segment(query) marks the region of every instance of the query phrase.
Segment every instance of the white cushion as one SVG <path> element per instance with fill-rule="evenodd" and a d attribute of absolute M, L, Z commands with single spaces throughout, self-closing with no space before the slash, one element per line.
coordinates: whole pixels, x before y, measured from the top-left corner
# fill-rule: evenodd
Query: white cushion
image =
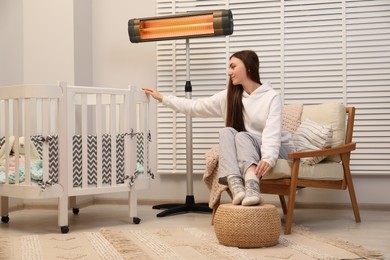
<path fill-rule="evenodd" d="M 326 148 L 331 146 L 333 133 L 331 126 L 323 125 L 317 123 L 309 119 L 305 119 L 295 132 L 292 138 L 296 151 L 300 152 L 307 151 L 318 150 Z M 311 157 L 301 158 L 301 163 L 312 165 L 317 163 L 325 159 L 325 156 L 319 156 L 315 157 Z"/>

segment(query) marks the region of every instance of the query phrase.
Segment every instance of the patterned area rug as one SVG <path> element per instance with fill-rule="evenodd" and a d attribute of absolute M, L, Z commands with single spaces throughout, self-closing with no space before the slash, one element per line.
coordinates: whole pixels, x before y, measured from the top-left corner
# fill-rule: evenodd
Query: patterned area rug
<path fill-rule="evenodd" d="M 212 228 L 203 229 L 195 228 L 176 228 L 171 230 L 165 229 L 148 230 L 130 229 L 102 229 L 98 232 L 90 232 L 62 234 L 31 235 L 9 238 L 0 238 L 0 259 L 20 259 L 24 260 L 37 259 L 49 260 L 56 259 L 138 259 L 165 259 L 169 260 L 178 259 L 270 259 L 297 259 L 301 260 L 306 259 L 383 259 L 383 255 L 379 251 L 367 250 L 362 247 L 340 239 L 319 237 L 303 228 L 295 228 L 292 235 L 280 235 L 279 244 L 273 247 L 266 248 L 244 249 L 223 246 L 219 244 Z"/>

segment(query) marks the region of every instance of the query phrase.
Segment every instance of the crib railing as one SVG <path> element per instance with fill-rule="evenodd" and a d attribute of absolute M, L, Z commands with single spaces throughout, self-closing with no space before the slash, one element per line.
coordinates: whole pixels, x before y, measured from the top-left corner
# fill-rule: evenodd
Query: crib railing
<path fill-rule="evenodd" d="M 30 186 L 33 175 L 30 167 L 38 157 L 37 151 L 31 141 L 32 137 L 38 135 L 48 135 L 56 131 L 56 126 L 55 115 L 58 110 L 58 101 L 62 96 L 62 88 L 56 85 L 16 85 L 14 86 L 0 87 L 0 172 L 3 184 L 12 184 Z M 44 162 L 48 158 L 43 158 L 42 165 L 42 179 L 49 179 L 49 173 L 48 164 Z M 45 145 L 42 149 L 47 150 Z"/>
<path fill-rule="evenodd" d="M 57 85 L 24 85 L 0 87 L 0 171 L 2 183 L 30 186 L 32 178 L 41 184 L 42 188 L 60 182 L 63 188 L 69 191 L 68 196 L 88 194 L 90 188 L 103 188 L 98 193 L 112 192 L 112 190 L 122 186 L 125 191 L 140 173 L 150 173 L 149 158 L 149 150 L 150 135 L 148 123 L 148 99 L 144 92 L 136 88 L 118 89 L 74 86 L 69 86 L 64 81 Z M 41 174 L 37 180 L 31 166 L 36 158 L 40 160 Z M 81 171 L 77 177 L 74 172 Z"/>
<path fill-rule="evenodd" d="M 81 195 L 87 193 L 90 188 L 99 187 L 101 193 L 110 192 L 118 187 L 129 188 L 129 179 L 136 173 L 137 165 L 137 133 L 143 133 L 147 132 L 147 117 L 144 110 L 147 110 L 148 99 L 144 93 L 136 88 L 122 89 L 93 88 L 88 87 L 69 86 L 64 89 L 64 97 L 61 101 L 60 108 L 60 117 L 67 120 L 60 121 L 59 134 L 59 148 L 67 151 L 67 155 L 60 152 L 60 161 L 66 161 L 66 165 L 60 164 L 67 168 L 66 172 L 80 170 L 79 177 L 81 185 L 74 185 L 74 176 L 68 175 L 67 185 L 69 189 L 70 195 Z M 81 136 L 82 140 L 78 152 L 74 148 L 74 136 Z M 107 182 L 107 172 L 111 172 L 110 178 Z M 143 134 L 145 145 L 147 136 Z M 147 106 L 142 109 L 138 109 L 141 106 Z M 66 150 L 62 145 L 68 146 Z M 61 135 L 67 136 L 61 139 Z M 80 156 L 74 156 L 77 152 Z M 148 165 L 142 167 L 148 169 Z M 67 125 L 62 125 L 65 121 Z"/>

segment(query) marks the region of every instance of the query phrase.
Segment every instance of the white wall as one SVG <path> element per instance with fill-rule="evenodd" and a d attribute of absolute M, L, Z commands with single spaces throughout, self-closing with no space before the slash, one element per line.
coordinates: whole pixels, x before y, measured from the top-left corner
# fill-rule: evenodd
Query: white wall
<path fill-rule="evenodd" d="M 24 83 L 55 83 L 59 80 L 64 80 L 71 84 L 74 84 L 74 47 L 73 10 L 73 1 L 63 0 L 54 1 L 48 0 L 39 0 L 33 1 L 25 0 L 23 3 L 23 28 L 24 32 L 23 37 L 24 47 L 23 54 Z"/>
<path fill-rule="evenodd" d="M 140 2 L 121 0 L 113 0 L 111 1 L 92 1 L 92 39 L 93 61 L 93 84 L 99 86 L 105 86 L 118 87 L 130 84 L 137 86 L 154 86 L 156 81 L 156 70 L 155 43 L 132 44 L 129 40 L 127 28 L 127 24 L 129 19 L 136 17 L 155 16 L 155 0 L 147 0 Z"/>
<path fill-rule="evenodd" d="M 0 0 L 0 85 L 17 84 L 21 82 L 23 78 L 23 5 L 22 0 Z"/>
<path fill-rule="evenodd" d="M 79 0 L 74 2 L 73 10 L 73 14 L 74 46 L 74 83 L 77 85 L 82 85 L 89 86 L 93 84 L 92 71 L 93 67 L 92 64 L 93 60 L 92 55 L 92 5 L 91 0 Z"/>
<path fill-rule="evenodd" d="M 66 0 L 53 1 L 49 0 L 0 0 L 0 84 L 33 83 L 55 83 L 58 79 L 65 80 L 71 83 L 110 87 L 125 87 L 129 84 L 140 86 L 156 86 L 156 43 L 130 43 L 127 32 L 127 21 L 132 18 L 155 16 L 155 0 L 135 1 L 116 0 L 106 1 L 76 0 L 72 1 Z M 157 178 L 151 182 L 151 189 L 138 192 L 138 196 L 140 200 L 184 202 L 186 194 L 186 175 L 158 175 L 155 165 L 151 165 Z M 389 181 L 388 177 L 365 176 L 358 176 L 354 179 L 358 201 L 362 204 L 366 204 L 386 206 L 390 206 L 390 191 L 387 187 Z M 326 191 L 307 190 L 301 191 L 298 195 L 297 201 L 307 203 L 332 203 L 349 204 L 348 192 L 338 191 L 334 193 Z M 194 193 L 196 202 L 208 202 L 209 193 L 200 176 L 196 175 L 194 179 Z M 156 105 L 153 101 L 152 112 L 152 122 L 156 123 L 155 113 Z M 156 142 L 152 142 L 152 152 L 150 158 L 155 158 Z M 126 194 L 114 194 L 108 198 L 125 198 Z M 266 196 L 266 199 L 277 201 L 277 196 Z M 155 128 L 152 126 L 152 137 L 156 139 Z M 12 23 L 12 30 L 8 25 Z"/>

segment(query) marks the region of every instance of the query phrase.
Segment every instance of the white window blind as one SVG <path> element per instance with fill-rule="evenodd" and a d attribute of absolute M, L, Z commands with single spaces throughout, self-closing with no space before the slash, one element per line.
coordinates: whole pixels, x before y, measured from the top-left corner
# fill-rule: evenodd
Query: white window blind
<path fill-rule="evenodd" d="M 346 73 L 346 101 L 357 108 L 357 112 L 354 135 L 354 139 L 357 143 L 357 148 L 352 157 L 352 168 L 354 173 L 385 175 L 390 175 L 390 1 L 384 0 L 375 0 L 371 1 L 346 1 Z"/>
<path fill-rule="evenodd" d="M 385 0 L 368 0 L 364 1 L 348 0 L 291 0 L 279 1 L 223 0 L 215 1 L 175 0 L 169 1 L 157 0 L 157 15 L 166 15 L 196 11 L 223 9 L 232 9 L 234 21 L 234 34 L 228 37 L 190 39 L 190 75 L 193 88 L 193 99 L 209 96 L 226 88 L 228 57 L 234 52 L 245 49 L 255 50 L 260 58 L 260 74 L 262 82 L 271 81 L 274 88 L 281 92 L 285 104 L 295 103 L 314 104 L 330 101 L 339 101 L 347 105 L 356 107 L 356 115 L 354 139 L 357 143 L 357 149 L 352 156 L 351 166 L 354 174 L 390 175 L 390 2 Z M 186 173 L 185 137 L 185 116 L 169 109 L 160 104 L 158 107 L 157 144 L 158 173 Z M 157 73 L 158 90 L 163 93 L 184 97 L 184 90 L 186 70 L 185 49 L 185 40 L 157 42 Z M 202 174 L 205 168 L 204 154 L 211 147 L 218 144 L 218 131 L 223 125 L 223 120 L 214 118 L 203 119 L 193 118 L 193 150 L 194 172 Z"/>

